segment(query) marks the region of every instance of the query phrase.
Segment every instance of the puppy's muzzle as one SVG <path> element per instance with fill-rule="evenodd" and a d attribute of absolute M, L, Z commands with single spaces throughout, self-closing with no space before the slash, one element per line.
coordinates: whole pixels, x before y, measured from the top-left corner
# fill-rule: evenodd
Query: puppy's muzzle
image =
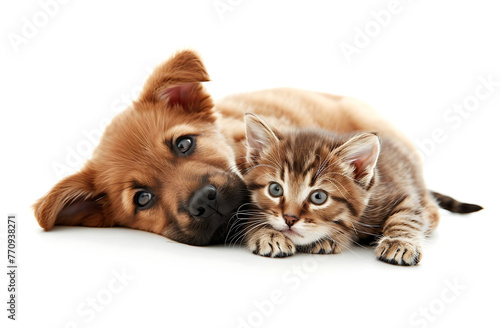
<path fill-rule="evenodd" d="M 220 200 L 220 194 L 216 188 L 212 185 L 206 185 L 195 192 L 195 193 L 189 202 L 189 206 L 188 209 L 190 214 L 194 217 L 198 218 L 203 219 L 211 217 L 215 213 L 222 215 L 218 211 L 218 207 Z"/>

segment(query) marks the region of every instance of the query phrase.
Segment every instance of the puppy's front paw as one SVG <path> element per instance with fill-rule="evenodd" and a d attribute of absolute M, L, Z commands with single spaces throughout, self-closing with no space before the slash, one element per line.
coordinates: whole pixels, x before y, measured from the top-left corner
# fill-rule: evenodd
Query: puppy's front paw
<path fill-rule="evenodd" d="M 409 266 L 416 265 L 420 262 L 421 256 L 420 246 L 418 242 L 412 239 L 383 237 L 379 242 L 375 250 L 377 258 L 382 261 L 388 263 L 398 265 Z"/>
<path fill-rule="evenodd" d="M 310 245 L 304 246 L 299 246 L 298 249 L 300 252 L 314 254 L 338 254 L 342 252 L 342 251 L 338 244 L 334 241 L 330 239 L 324 239 L 326 240 L 321 240 Z"/>
<path fill-rule="evenodd" d="M 248 238 L 247 243 L 247 247 L 255 254 L 268 257 L 286 257 L 295 254 L 296 250 L 295 246 L 291 240 L 278 231 L 266 228 L 264 228 L 255 232 Z"/>

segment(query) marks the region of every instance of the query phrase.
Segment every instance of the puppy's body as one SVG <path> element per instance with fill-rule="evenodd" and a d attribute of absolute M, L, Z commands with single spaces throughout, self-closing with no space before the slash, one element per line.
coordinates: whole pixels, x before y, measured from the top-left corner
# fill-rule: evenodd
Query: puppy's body
<path fill-rule="evenodd" d="M 293 128 L 320 128 L 342 134 L 361 131 L 376 131 L 382 135 L 398 140 L 406 146 L 408 155 L 415 161 L 421 163 L 421 158 L 410 140 L 388 121 L 380 116 L 375 110 L 362 102 L 352 98 L 289 88 L 281 88 L 254 92 L 226 97 L 216 103 L 216 111 L 221 114 L 220 124 L 223 128 L 222 132 L 235 151 L 238 166 L 244 165 L 246 150 L 243 142 L 245 138 L 245 125 L 243 120 L 245 113 L 256 113 L 272 126 L 279 130 Z"/>

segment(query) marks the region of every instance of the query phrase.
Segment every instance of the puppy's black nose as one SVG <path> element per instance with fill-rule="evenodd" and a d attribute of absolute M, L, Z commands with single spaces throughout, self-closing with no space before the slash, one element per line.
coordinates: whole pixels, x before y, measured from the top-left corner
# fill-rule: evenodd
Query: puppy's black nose
<path fill-rule="evenodd" d="M 202 218 L 206 218 L 216 212 L 217 202 L 218 196 L 217 189 L 211 185 L 207 185 L 195 192 L 189 203 L 189 210 L 190 214 L 196 217 Z"/>

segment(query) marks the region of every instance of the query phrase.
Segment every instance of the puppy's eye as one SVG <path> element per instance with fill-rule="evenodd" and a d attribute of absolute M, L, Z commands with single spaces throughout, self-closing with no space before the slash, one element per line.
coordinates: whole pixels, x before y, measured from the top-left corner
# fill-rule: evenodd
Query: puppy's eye
<path fill-rule="evenodd" d="M 321 190 L 317 190 L 311 194 L 310 199 L 311 202 L 316 205 L 321 205 L 325 203 L 328 197 L 328 196 L 325 192 Z"/>
<path fill-rule="evenodd" d="M 177 145 L 178 150 L 183 153 L 186 153 L 191 147 L 192 143 L 192 139 L 188 137 L 178 140 Z"/>
<path fill-rule="evenodd" d="M 185 156 L 190 154 L 194 151 L 195 147 L 195 141 L 196 141 L 194 136 L 183 136 L 178 138 L 175 142 L 175 147 L 179 155 Z"/>
<path fill-rule="evenodd" d="M 269 189 L 269 193 L 274 197 L 281 197 L 283 194 L 283 189 L 281 185 L 277 183 L 274 182 L 270 184 Z"/>
<path fill-rule="evenodd" d="M 154 196 L 152 193 L 145 191 L 140 191 L 135 194 L 134 198 L 134 202 L 138 209 L 141 210 L 149 208 L 153 203 L 153 200 Z"/>

